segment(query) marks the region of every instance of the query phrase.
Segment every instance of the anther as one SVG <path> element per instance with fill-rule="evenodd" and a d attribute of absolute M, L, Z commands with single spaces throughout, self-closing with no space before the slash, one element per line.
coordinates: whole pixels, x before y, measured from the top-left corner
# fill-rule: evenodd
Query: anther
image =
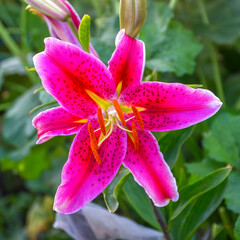
<path fill-rule="evenodd" d="M 136 107 L 132 106 L 132 109 L 135 117 L 142 132 L 143 130 L 144 132 L 144 124 L 141 116 L 139 112 Z"/>
<path fill-rule="evenodd" d="M 113 101 L 113 105 L 118 115 L 120 120 L 124 127 L 128 126 L 126 124 L 126 123 L 123 113 L 119 104 L 117 100 L 115 98 Z"/>
<path fill-rule="evenodd" d="M 136 127 L 135 122 L 132 122 L 132 133 L 134 144 L 135 149 L 136 151 L 139 147 L 139 140 L 137 131 Z"/>
<path fill-rule="evenodd" d="M 106 135 L 106 129 L 104 120 L 101 108 L 98 108 L 97 113 L 97 117 L 98 121 L 101 131 L 103 134 L 104 135 Z"/>
<path fill-rule="evenodd" d="M 91 148 L 95 159 L 100 166 L 101 162 L 99 154 L 93 141 L 91 139 L 90 144 Z"/>
<path fill-rule="evenodd" d="M 94 132 L 91 122 L 88 123 L 88 128 L 89 134 L 91 141 L 91 145 L 93 145 L 97 152 L 98 148 L 98 142 L 94 133 Z"/>

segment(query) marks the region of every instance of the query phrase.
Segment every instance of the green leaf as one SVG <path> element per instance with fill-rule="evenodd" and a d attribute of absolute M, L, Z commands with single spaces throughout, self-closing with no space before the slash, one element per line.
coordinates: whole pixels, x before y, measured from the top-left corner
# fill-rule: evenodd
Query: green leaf
<path fill-rule="evenodd" d="M 184 27 L 179 22 L 173 21 L 169 22 L 172 16 L 171 10 L 167 10 L 168 6 L 162 5 L 166 7 L 161 11 L 169 17 L 163 21 L 161 21 L 165 23 L 162 27 L 161 23 L 157 17 L 153 18 L 151 22 L 147 21 L 142 30 L 140 34 L 140 38 L 144 41 L 146 45 L 146 50 L 147 56 L 146 66 L 151 69 L 162 72 L 175 72 L 177 76 L 181 76 L 185 74 L 189 74 L 193 73 L 195 66 L 195 58 L 200 52 L 202 48 L 202 45 L 196 41 L 194 36 L 192 32 Z M 151 16 L 160 15 L 161 17 L 161 12 L 158 12 L 158 8 L 154 8 L 149 10 L 154 12 L 147 14 Z"/>
<path fill-rule="evenodd" d="M 49 167 L 49 161 L 47 157 L 47 150 L 45 147 L 39 146 L 35 146 L 37 147 L 32 148 L 30 154 L 29 154 L 20 161 L 17 162 L 9 159 L 10 158 L 3 158 L 3 159 L 1 163 L 1 167 L 3 171 L 12 170 L 17 171 L 20 176 L 28 180 L 38 178 L 42 172 Z"/>
<path fill-rule="evenodd" d="M 240 167 L 240 137 L 239 139 L 240 133 L 240 116 L 229 114 L 231 113 L 222 113 L 214 120 L 211 127 L 209 133 L 205 137 L 203 141 L 203 146 L 208 152 L 209 157 L 215 160 L 220 162 L 229 163 L 235 167 Z"/>
<path fill-rule="evenodd" d="M 90 36 L 90 27 L 91 19 L 89 15 L 85 14 L 82 19 L 80 24 L 78 32 L 79 32 L 79 39 L 82 46 L 85 51 L 90 52 L 89 50 Z"/>
<path fill-rule="evenodd" d="M 222 202 L 227 182 L 226 178 L 221 184 L 216 187 L 213 188 L 193 201 L 174 221 L 172 228 L 176 229 L 173 232 L 175 236 L 174 240 L 182 240 L 182 239 L 186 240 L 190 239 L 190 238 L 196 229 L 213 213 L 220 204 Z"/>
<path fill-rule="evenodd" d="M 204 159 L 203 161 L 199 162 L 186 163 L 185 166 L 187 170 L 191 175 L 190 182 L 194 182 L 204 177 L 212 172 L 217 169 L 220 168 L 224 167 L 225 164 L 210 160 L 211 159 Z"/>
<path fill-rule="evenodd" d="M 104 196 L 105 203 L 108 209 L 111 213 L 115 212 L 118 208 L 119 204 L 117 200 L 118 195 L 123 185 L 129 176 L 130 172 L 126 169 L 125 168 L 121 168 L 118 173 L 114 179 L 103 192 Z"/>
<path fill-rule="evenodd" d="M 240 193 L 239 189 L 240 183 L 240 176 L 239 172 L 234 172 L 230 175 L 229 179 L 228 184 L 225 195 L 225 202 L 228 209 L 231 210 L 236 213 L 240 214 Z"/>
<path fill-rule="evenodd" d="M 230 44 L 235 42 L 240 35 L 240 14 L 239 16 L 240 8 L 240 0 L 200 0 L 203 4 L 202 12 L 199 6 L 196 7 L 196 1 L 184 1 L 188 4 L 182 7 L 182 11 L 178 15 L 182 21 L 192 28 L 196 34 L 215 42 L 219 44 Z M 201 13 L 202 14 L 204 10 L 208 19 L 203 22 Z"/>
<path fill-rule="evenodd" d="M 179 198 L 178 202 L 172 204 L 173 210 L 172 217 L 171 215 L 171 220 L 172 220 L 178 216 L 189 204 L 204 194 L 216 187 L 220 184 L 227 178 L 230 173 L 232 168 L 228 165 L 227 167 L 219 169 L 213 172 L 195 183 L 187 186 L 181 189 L 179 193 Z"/>
<path fill-rule="evenodd" d="M 39 94 L 39 99 L 42 104 L 47 104 L 45 103 L 53 102 L 55 100 L 53 96 L 49 94 L 44 90 L 42 91 L 40 91 Z"/>
<path fill-rule="evenodd" d="M 151 225 L 157 229 L 160 229 L 159 225 L 156 219 L 154 212 L 150 203 L 150 201 L 143 188 L 138 185 L 134 180 L 132 176 L 130 176 L 127 180 L 122 188 L 127 199 L 132 206 L 135 210 L 141 217 L 143 219 Z"/>
<path fill-rule="evenodd" d="M 29 116 L 29 111 L 36 106 L 40 104 L 38 94 L 33 94 L 34 90 L 39 87 L 34 86 L 22 95 L 16 99 L 13 105 L 6 113 L 3 123 L 3 135 L 5 140 L 13 145 L 17 147 L 21 147 L 28 142 L 30 137 L 34 134 L 35 130 L 33 126 L 32 125 L 32 119 L 34 116 Z"/>
<path fill-rule="evenodd" d="M 180 150 L 185 141 L 190 137 L 193 131 L 194 127 L 190 127 L 185 129 L 174 131 L 169 132 L 161 138 L 160 139 L 159 141 L 160 149 L 164 156 L 164 158 L 170 167 L 172 168 L 175 163 L 176 162 L 179 155 Z"/>
<path fill-rule="evenodd" d="M 238 216 L 238 218 L 235 224 L 234 234 L 236 239 L 236 240 L 240 240 L 240 216 Z"/>

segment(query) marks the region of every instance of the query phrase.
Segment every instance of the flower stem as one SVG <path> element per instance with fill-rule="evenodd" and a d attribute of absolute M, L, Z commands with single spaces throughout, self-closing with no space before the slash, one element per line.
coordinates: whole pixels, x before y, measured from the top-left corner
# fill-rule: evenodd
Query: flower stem
<path fill-rule="evenodd" d="M 178 1 L 179 0 L 170 0 L 169 7 L 172 9 L 174 9 Z"/>
<path fill-rule="evenodd" d="M 219 63 L 218 62 L 216 49 L 214 48 L 213 44 L 209 42 L 208 45 L 208 46 L 210 50 L 210 56 L 212 63 L 214 78 L 217 90 L 217 92 L 219 97 L 225 106 L 225 100 L 223 88 L 222 83 L 220 71 L 219 67 Z"/>
<path fill-rule="evenodd" d="M 229 217 L 225 208 L 224 207 L 220 207 L 218 211 L 223 224 L 230 237 L 230 238 L 234 240 L 235 239 L 234 234 L 234 232 L 231 226 L 231 223 Z"/>
<path fill-rule="evenodd" d="M 13 54 L 18 57 L 21 62 L 23 65 L 24 66 L 28 66 L 29 64 L 24 54 L 18 46 L 13 40 L 12 38 L 5 27 L 4 26 L 0 20 L 0 36 L 1 36 L 3 41 L 8 48 L 12 53 Z M 38 83 L 38 81 L 34 73 L 30 72 L 28 75 L 32 83 L 34 84 Z"/>
<path fill-rule="evenodd" d="M 172 238 L 169 233 L 168 231 L 168 227 L 166 222 L 158 208 L 156 207 L 152 201 L 151 200 L 152 207 L 154 211 L 154 213 L 159 224 L 160 225 L 166 240 L 172 240 Z"/>
<path fill-rule="evenodd" d="M 210 22 L 209 21 L 208 15 L 204 4 L 203 0 L 199 0 L 197 1 L 199 9 L 201 15 L 202 21 L 205 26 L 209 25 Z"/>

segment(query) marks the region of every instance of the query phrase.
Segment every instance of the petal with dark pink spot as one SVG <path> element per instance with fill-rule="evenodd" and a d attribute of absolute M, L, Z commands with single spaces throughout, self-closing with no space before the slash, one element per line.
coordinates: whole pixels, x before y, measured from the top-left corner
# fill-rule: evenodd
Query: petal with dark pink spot
<path fill-rule="evenodd" d="M 98 151 L 102 163 L 99 165 L 94 158 L 90 145 L 90 140 L 87 123 L 81 129 L 77 136 L 75 138 L 71 147 L 68 160 L 64 166 L 62 174 L 62 181 L 57 191 L 55 198 L 54 209 L 60 213 L 67 214 L 74 213 L 90 202 L 102 192 L 112 180 L 116 174 L 125 156 L 126 152 L 127 136 L 125 132 L 116 127 L 114 127 L 112 134 L 103 143 Z M 98 124 L 96 120 L 91 120 L 94 129 L 98 128 Z"/>
<path fill-rule="evenodd" d="M 59 103 L 61 105 L 74 115 L 84 118 L 86 118 L 96 113 L 97 105 L 88 95 L 85 90 L 89 90 L 105 100 L 109 100 L 116 97 L 116 87 L 111 75 L 111 74 L 106 67 L 100 60 L 85 52 L 73 45 L 53 38 L 48 38 L 44 40 L 46 46 L 45 51 L 34 56 L 34 63 L 37 71 L 42 81 L 42 83 L 47 92 L 54 96 Z"/>
<path fill-rule="evenodd" d="M 82 119 L 78 117 L 71 114 L 61 107 L 57 107 L 45 111 L 38 114 L 33 120 L 33 125 L 37 130 L 38 135 L 39 139 L 36 144 L 40 144 L 54 137 L 54 136 L 63 135 L 69 135 L 76 134 L 82 126 L 84 123 L 86 119 Z"/>
<path fill-rule="evenodd" d="M 171 172 L 169 167 L 164 160 L 163 156 L 161 153 L 157 142 L 150 132 L 144 131 L 145 132 L 138 131 L 139 139 L 139 147 L 136 151 L 131 140 L 128 138 L 128 146 L 126 156 L 122 164 L 131 171 L 133 175 L 136 182 L 145 189 L 146 192 L 153 201 L 155 205 L 160 207 L 165 206 L 169 203 L 169 200 L 178 201 L 178 193 L 177 188 L 176 181 Z"/>
<path fill-rule="evenodd" d="M 145 66 L 145 46 L 144 42 L 140 41 L 141 40 L 134 39 L 128 36 L 123 29 L 118 34 L 116 38 L 116 49 L 113 54 L 109 62 L 109 69 L 115 81 L 116 87 L 122 80 L 122 90 L 129 86 L 133 84 L 137 84 L 141 82 Z"/>
<path fill-rule="evenodd" d="M 121 105 L 133 106 L 143 108 L 146 110 L 140 111 L 141 116 L 146 130 L 157 131 L 165 131 L 181 129 L 200 122 L 214 115 L 220 108 L 222 104 L 220 100 L 210 91 L 202 89 L 194 89 L 185 85 L 178 83 L 145 82 L 138 85 L 128 87 L 121 95 L 119 101 Z M 125 117 L 128 118 L 134 114 L 126 114 Z M 139 128 L 136 119 L 134 119 L 137 127 Z"/>

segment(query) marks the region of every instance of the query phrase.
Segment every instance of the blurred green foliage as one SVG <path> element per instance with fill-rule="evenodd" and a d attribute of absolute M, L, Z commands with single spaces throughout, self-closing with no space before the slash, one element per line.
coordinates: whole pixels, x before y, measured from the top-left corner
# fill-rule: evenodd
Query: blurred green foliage
<path fill-rule="evenodd" d="M 178 202 L 160 209 L 161 213 L 168 224 L 173 239 L 221 239 L 240 239 L 240 171 L 240 63 L 240 0 L 182 0 L 177 2 L 173 10 L 169 5 L 169 1 L 148 0 L 148 15 L 147 20 L 139 36 L 146 44 L 146 65 L 144 80 L 152 81 L 181 82 L 187 84 L 200 84 L 214 92 L 225 104 L 216 116 L 192 128 L 167 133 L 154 133 L 158 140 L 161 149 L 177 180 L 180 192 L 187 192 Z M 46 106 L 35 111 L 29 116 L 29 111 L 39 105 L 48 103 L 55 100 L 44 91 L 33 94 L 41 85 L 40 80 L 35 72 L 28 73 L 24 67 L 32 67 L 31 57 L 44 49 L 43 39 L 49 35 L 48 30 L 43 21 L 37 16 L 25 11 L 26 4 L 19 0 L 0 0 L 0 7 L 0 174 L 0 239 L 71 239 L 63 232 L 52 228 L 54 213 L 52 209 L 53 198 L 60 179 L 62 166 L 66 160 L 72 137 L 58 137 L 40 146 L 35 144 L 37 138 L 36 132 L 31 123 L 32 118 L 39 112 L 54 105 Z M 72 3 L 81 17 L 87 13 L 91 18 L 91 42 L 106 65 L 115 47 L 114 40 L 119 29 L 118 12 L 119 2 L 115 0 L 73 0 Z M 135 183 L 132 178 L 124 174 L 114 182 L 114 186 L 122 186 L 115 192 L 110 188 L 107 193 L 113 207 L 119 206 L 118 213 L 133 219 L 137 222 L 160 230 L 148 198 L 142 188 Z M 99 204 L 104 204 L 101 197 L 96 200 Z M 226 167 L 227 163 L 233 167 L 231 172 Z"/>

